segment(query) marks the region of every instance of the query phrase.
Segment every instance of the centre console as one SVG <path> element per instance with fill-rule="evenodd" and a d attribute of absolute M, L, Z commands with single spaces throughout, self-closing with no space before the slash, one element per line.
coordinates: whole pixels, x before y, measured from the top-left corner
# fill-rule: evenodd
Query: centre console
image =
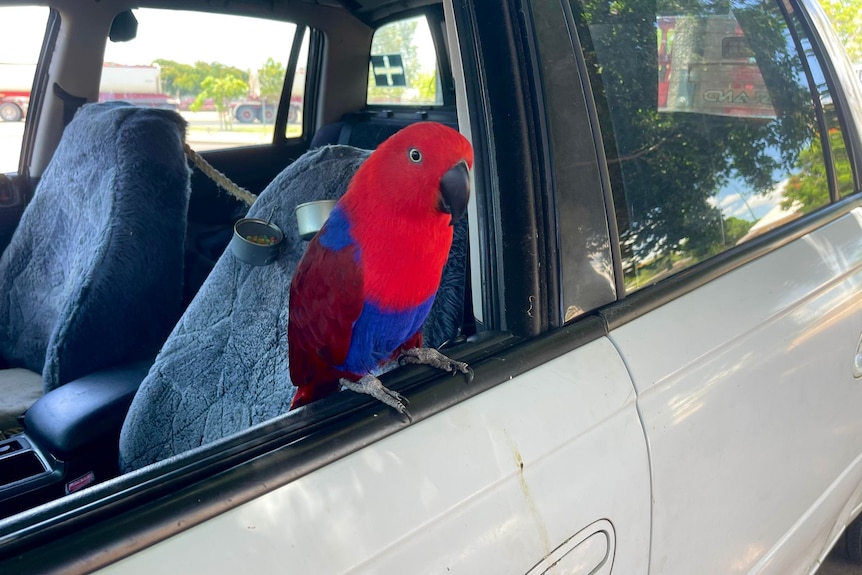
<path fill-rule="evenodd" d="M 148 360 L 129 365 L 97 372 L 68 383 L 45 395 L 30 407 L 24 417 L 25 432 L 0 441 L 0 519 L 34 506 L 77 491 L 118 474 L 118 443 L 120 430 L 129 406 L 141 382 L 147 374 L 152 361 Z"/>

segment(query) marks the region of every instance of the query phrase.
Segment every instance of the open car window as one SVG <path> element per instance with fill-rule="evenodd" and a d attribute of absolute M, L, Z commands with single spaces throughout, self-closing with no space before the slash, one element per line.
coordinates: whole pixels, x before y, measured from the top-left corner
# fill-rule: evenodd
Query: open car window
<path fill-rule="evenodd" d="M 172 10 L 140 9 L 133 12 L 138 22 L 136 38 L 128 42 L 109 42 L 106 48 L 99 97 L 100 101 L 125 100 L 141 105 L 179 110 L 189 123 L 187 141 L 194 150 L 201 151 L 272 143 L 274 134 L 274 122 L 280 101 L 296 25 L 292 23 L 228 15 Z M 298 71 L 290 103 L 287 137 L 300 137 L 305 64 L 303 59 L 297 66 Z M 307 58 L 307 48 L 300 56 Z"/>
<path fill-rule="evenodd" d="M 385 24 L 376 30 L 373 38 L 369 66 L 369 77 L 367 103 L 371 105 L 410 106 L 441 106 L 443 102 L 435 50 L 431 36 L 428 22 L 425 15 Z"/>

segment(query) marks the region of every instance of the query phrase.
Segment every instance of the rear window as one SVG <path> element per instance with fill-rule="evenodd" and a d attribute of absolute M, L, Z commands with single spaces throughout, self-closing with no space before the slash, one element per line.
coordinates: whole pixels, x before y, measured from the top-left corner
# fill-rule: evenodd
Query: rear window
<path fill-rule="evenodd" d="M 428 22 L 425 15 L 389 23 L 376 30 L 372 42 L 369 69 L 367 104 L 372 105 L 434 106 L 443 104 L 438 71 L 436 53 Z"/>
<path fill-rule="evenodd" d="M 274 141 L 274 122 L 279 106 L 293 39 L 297 27 L 293 23 L 229 15 L 173 10 L 139 9 L 133 12 L 138 21 L 137 36 L 129 42 L 108 42 L 100 87 L 100 101 L 125 100 L 139 105 L 178 110 L 189 123 L 187 142 L 197 151 L 266 144 Z M 287 137 L 301 137 L 302 102 L 307 50 L 307 41 L 301 50 L 289 105 Z"/>

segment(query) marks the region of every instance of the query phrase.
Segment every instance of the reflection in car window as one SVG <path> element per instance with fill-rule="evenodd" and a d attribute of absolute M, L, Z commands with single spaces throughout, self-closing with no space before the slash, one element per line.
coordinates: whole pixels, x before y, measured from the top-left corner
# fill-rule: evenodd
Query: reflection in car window
<path fill-rule="evenodd" d="M 0 172 L 5 173 L 17 171 L 18 167 L 29 99 L 35 73 L 36 63 L 38 59 L 50 9 L 43 7 L 1 7 L 0 12 Z"/>
<path fill-rule="evenodd" d="M 100 89 L 100 100 L 124 99 L 140 105 L 178 109 L 189 122 L 187 141 L 196 151 L 272 143 L 274 131 L 273 123 L 281 96 L 290 48 L 297 27 L 291 23 L 235 16 L 168 10 L 141 9 L 133 11 L 139 23 L 137 37 L 129 42 L 118 43 L 108 42 Z M 292 118 L 301 118 L 302 94 L 290 102 L 295 108 Z M 288 137 L 301 136 L 301 126 L 295 121 L 288 128 Z M 305 70 L 305 60 L 300 60 L 298 69 Z"/>
<path fill-rule="evenodd" d="M 818 176 L 826 171 L 810 83 L 794 39 L 778 6 L 770 0 L 688 3 L 686 9 L 665 0 L 646 2 L 639 0 L 583 0 L 574 13 L 580 15 L 580 35 L 592 73 L 591 82 L 599 112 L 620 234 L 626 290 L 642 287 L 775 228 L 829 202 L 829 186 Z"/>
<path fill-rule="evenodd" d="M 376 30 L 372 41 L 367 100 L 367 104 L 404 105 L 443 105 L 437 70 L 436 54 L 426 16 L 420 16 L 386 24 Z"/>
<path fill-rule="evenodd" d="M 801 50 L 806 56 L 811 73 L 812 82 L 824 115 L 828 136 L 828 147 L 839 197 L 845 197 L 855 192 L 853 176 L 844 133 L 841 128 L 837 112 L 828 88 L 822 69 L 809 40 L 806 36 L 798 20 L 793 20 L 794 26 Z M 822 142 L 817 142 L 808 153 L 807 159 L 810 163 L 806 171 L 809 177 L 793 184 L 800 186 L 799 195 L 809 198 L 803 206 L 808 211 L 826 199 L 824 195 L 828 176 L 825 165 L 819 161 L 822 146 Z M 787 9 L 792 11 L 792 6 L 787 5 Z"/>

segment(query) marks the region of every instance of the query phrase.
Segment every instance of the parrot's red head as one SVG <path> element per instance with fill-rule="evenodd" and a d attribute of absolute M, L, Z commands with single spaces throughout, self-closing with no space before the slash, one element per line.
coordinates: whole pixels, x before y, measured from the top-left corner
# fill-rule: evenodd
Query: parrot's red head
<path fill-rule="evenodd" d="M 362 210 L 367 217 L 395 215 L 406 220 L 417 218 L 427 218 L 432 212 L 452 225 L 465 214 L 470 193 L 469 172 L 473 163 L 473 153 L 471 145 L 459 132 L 441 124 L 432 122 L 420 122 L 404 128 L 382 143 L 366 161 L 354 177 L 344 199 L 350 210 Z M 380 224 L 385 226 L 387 222 L 381 219 Z M 367 210 L 373 210 L 374 216 Z"/>

